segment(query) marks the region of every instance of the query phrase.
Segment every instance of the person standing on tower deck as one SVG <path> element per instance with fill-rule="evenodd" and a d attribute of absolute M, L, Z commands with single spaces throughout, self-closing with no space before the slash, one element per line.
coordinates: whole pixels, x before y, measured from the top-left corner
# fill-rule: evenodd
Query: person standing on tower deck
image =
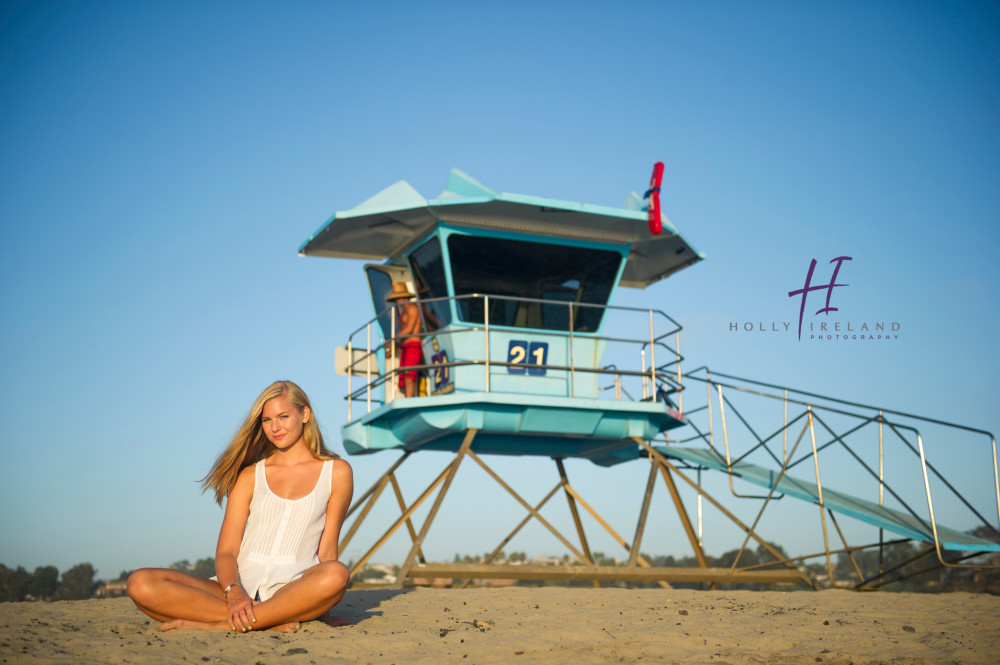
<path fill-rule="evenodd" d="M 347 621 L 327 615 L 330 609 L 343 598 L 349 579 L 349 570 L 338 560 L 340 531 L 354 491 L 351 465 L 326 448 L 306 393 L 290 381 L 276 381 L 260 394 L 244 421 L 203 482 L 204 490 L 213 490 L 217 501 L 226 504 L 215 557 L 216 578 L 204 579 L 171 569 L 140 569 L 129 575 L 127 591 L 139 610 L 161 623 L 160 630 L 191 629 L 218 629 L 242 632 L 264 629 L 283 631 L 298 629 L 299 622 L 319 619 L 331 625 L 343 625 Z M 203 400 L 193 400 L 194 408 L 204 408 Z"/>
<path fill-rule="evenodd" d="M 403 370 L 403 368 L 424 364 L 420 334 L 423 329 L 419 308 L 415 303 L 409 301 L 416 296 L 408 290 L 407 284 L 400 282 L 392 283 L 392 292 L 386 297 L 386 301 L 397 301 L 398 323 L 397 332 L 394 343 L 399 352 L 399 364 L 400 370 L 398 382 L 398 386 L 402 388 L 406 397 L 412 397 L 416 395 L 418 383 L 418 372 L 414 370 Z M 405 300 L 409 302 L 398 302 Z"/>

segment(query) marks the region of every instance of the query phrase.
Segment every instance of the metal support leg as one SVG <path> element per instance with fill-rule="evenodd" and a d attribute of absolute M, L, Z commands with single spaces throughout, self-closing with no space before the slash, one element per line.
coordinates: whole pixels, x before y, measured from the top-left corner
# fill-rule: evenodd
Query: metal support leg
<path fill-rule="evenodd" d="M 645 441 L 638 438 L 632 438 L 643 448 L 662 465 L 665 469 L 674 473 L 708 500 L 711 504 L 745 532 L 749 532 L 754 539 L 760 544 L 775 558 L 777 562 L 786 567 L 797 571 L 802 581 L 811 587 L 816 588 L 815 583 L 808 576 L 787 560 L 786 556 L 756 534 L 750 528 L 715 499 L 683 474 L 662 455 Z"/>
<path fill-rule="evenodd" d="M 407 451 L 391 465 L 389 469 L 360 497 L 356 499 L 354 503 L 345 515 L 345 519 L 355 512 L 360 505 L 371 495 L 376 491 L 378 486 L 383 482 L 385 478 L 399 468 L 406 459 L 411 455 L 411 451 Z"/>
<path fill-rule="evenodd" d="M 350 572 L 352 576 L 359 571 L 362 567 L 374 554 L 395 532 L 416 510 L 430 494 L 443 480 L 451 466 L 449 465 L 437 477 L 418 498 L 393 524 L 383 535 L 354 566 Z"/>
<path fill-rule="evenodd" d="M 474 429 L 469 429 L 457 454 L 448 471 L 443 485 L 440 490 L 420 531 L 401 567 L 396 581 L 401 582 L 408 576 L 417 553 L 420 549 L 423 542 L 450 486 L 456 474 L 463 457 L 470 451 L 471 444 L 478 430 Z"/>
<path fill-rule="evenodd" d="M 470 451 L 469 456 L 485 470 L 488 474 L 520 503 L 523 508 L 529 511 L 534 518 L 535 518 L 563 543 L 578 559 L 584 559 L 584 554 L 575 547 L 553 526 L 543 517 L 514 490 L 476 455 Z"/>
<path fill-rule="evenodd" d="M 536 513 L 563 487 L 563 483 L 559 482 L 538 504 L 534 505 L 534 510 L 529 512 L 522 520 L 500 543 L 483 561 L 484 565 L 490 563 L 525 525 L 533 518 L 534 513 Z M 472 580 L 468 580 L 459 588 L 467 588 Z"/>
<path fill-rule="evenodd" d="M 361 513 L 354 521 L 348 531 L 342 538 L 338 547 L 339 552 L 344 552 L 355 534 L 377 501 L 388 482 L 389 477 L 392 472 L 392 468 L 391 470 L 382 475 L 365 494 L 347 513 L 348 516 L 361 505 L 361 502 L 367 500 Z"/>
<path fill-rule="evenodd" d="M 592 564 L 594 563 L 593 557 L 588 544 L 576 504 L 572 495 L 566 491 L 567 500 L 581 544 L 584 556 L 587 561 Z M 561 481 L 561 485 L 564 489 L 569 484 L 562 459 L 556 458 L 555 460 Z"/>
<path fill-rule="evenodd" d="M 586 538 L 582 523 L 580 519 L 577 507 L 572 495 L 566 491 L 566 496 L 568 503 L 581 544 L 582 549 L 588 563 L 593 564 L 595 563 Z M 562 459 L 554 458 L 560 475 L 562 485 L 564 488 L 569 485 Z M 600 582 L 596 580 L 592 583 L 595 588 L 600 588 Z"/>
<path fill-rule="evenodd" d="M 396 479 L 394 474 L 390 474 L 389 478 L 391 482 L 397 502 L 402 512 L 406 513 L 406 505 L 402 495 L 401 489 Z M 407 518 L 405 523 L 412 542 L 416 541 L 416 533 L 411 519 Z M 418 550 L 417 554 L 418 560 L 422 563 L 426 562 L 422 551 Z"/>
<path fill-rule="evenodd" d="M 565 487 L 566 492 L 572 495 L 577 502 L 614 538 L 616 542 L 624 548 L 627 553 L 631 553 L 631 549 L 629 545 L 575 490 L 572 486 L 567 484 Z M 651 565 L 640 553 L 637 557 L 637 562 L 640 566 L 651 569 Z M 657 582 L 661 587 L 667 589 L 672 588 L 668 582 L 661 580 Z"/>
<path fill-rule="evenodd" d="M 696 556 L 700 566 L 704 568 L 709 567 L 709 563 L 699 542 L 696 534 L 679 493 L 668 468 L 659 464 L 654 464 L 654 469 L 659 467 L 665 482 L 669 490 L 677 511 Z"/>
<path fill-rule="evenodd" d="M 787 472 L 788 464 L 788 455 L 782 464 L 782 468 L 777 477 L 771 486 L 765 500 L 759 510 L 754 522 L 747 533 L 743 542 L 731 567 L 731 570 L 735 570 L 749 542 L 750 537 L 750 533 L 754 532 L 771 500 L 775 491 Z M 807 423 L 793 446 L 790 456 L 794 457 L 796 451 L 808 427 Z"/>
<path fill-rule="evenodd" d="M 657 465 L 651 463 L 646 489 L 633 543 L 632 546 L 628 566 L 634 568 L 637 564 L 637 560 L 640 548 L 649 508 L 653 492 L 656 476 Z"/>
<path fill-rule="evenodd" d="M 832 510 L 827 510 L 829 516 L 839 536 L 854 569 L 859 581 L 864 581 L 864 576 L 854 556 L 853 550 L 850 547 L 843 532 L 840 527 Z"/>

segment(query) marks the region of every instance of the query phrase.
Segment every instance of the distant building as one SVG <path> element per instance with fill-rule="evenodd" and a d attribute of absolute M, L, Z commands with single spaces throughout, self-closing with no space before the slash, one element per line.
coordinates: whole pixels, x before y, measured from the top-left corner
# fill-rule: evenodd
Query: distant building
<path fill-rule="evenodd" d="M 116 580 L 114 581 L 106 581 L 100 584 L 95 591 L 95 597 L 104 598 L 118 597 L 127 595 L 127 581 Z"/>

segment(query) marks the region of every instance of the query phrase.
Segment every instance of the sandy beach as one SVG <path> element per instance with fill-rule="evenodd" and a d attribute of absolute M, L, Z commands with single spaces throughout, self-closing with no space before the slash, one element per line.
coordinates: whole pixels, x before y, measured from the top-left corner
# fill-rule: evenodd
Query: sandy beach
<path fill-rule="evenodd" d="M 959 593 L 945 594 L 859 593 L 839 590 L 782 592 L 533 588 L 351 590 L 336 611 L 354 623 L 337 629 L 311 621 L 292 634 L 191 631 L 159 632 L 157 623 L 140 614 L 127 599 L 0 604 L 0 663 L 194 663 L 271 665 L 349 664 L 516 663 L 810 663 L 839 664 L 997 663 L 1000 656 L 1000 597 Z"/>

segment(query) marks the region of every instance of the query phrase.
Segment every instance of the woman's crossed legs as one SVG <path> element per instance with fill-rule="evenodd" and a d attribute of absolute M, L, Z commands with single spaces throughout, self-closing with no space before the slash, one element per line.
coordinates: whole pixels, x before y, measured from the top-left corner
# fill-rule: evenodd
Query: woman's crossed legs
<path fill-rule="evenodd" d="M 128 593 L 139 609 L 149 616 L 162 622 L 161 630 L 188 628 L 236 630 L 228 621 L 228 603 L 218 583 L 212 580 L 199 578 L 171 569 L 140 569 L 131 574 L 128 581 Z M 268 600 L 255 603 L 253 609 L 256 620 L 252 629 L 295 630 L 300 622 L 319 618 L 330 625 L 343 625 L 346 621 L 326 616 L 328 611 L 343 597 L 349 577 L 347 567 L 337 561 L 328 561 L 309 568 L 300 578 L 285 585 Z"/>

